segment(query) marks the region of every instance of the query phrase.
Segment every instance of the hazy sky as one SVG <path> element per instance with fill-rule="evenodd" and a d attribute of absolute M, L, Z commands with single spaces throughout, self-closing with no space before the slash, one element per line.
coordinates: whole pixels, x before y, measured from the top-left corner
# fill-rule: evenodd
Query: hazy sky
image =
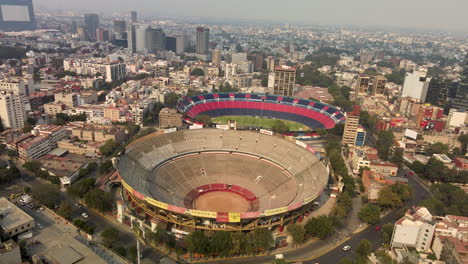
<path fill-rule="evenodd" d="M 105 12 L 137 10 L 140 14 L 166 16 L 188 16 L 208 18 L 220 18 L 274 21 L 288 23 L 335 24 L 372 25 L 385 25 L 409 28 L 424 28 L 445 29 L 468 32 L 468 0 L 34 0 L 36 5 L 64 9 L 95 10 L 95 12 Z"/>

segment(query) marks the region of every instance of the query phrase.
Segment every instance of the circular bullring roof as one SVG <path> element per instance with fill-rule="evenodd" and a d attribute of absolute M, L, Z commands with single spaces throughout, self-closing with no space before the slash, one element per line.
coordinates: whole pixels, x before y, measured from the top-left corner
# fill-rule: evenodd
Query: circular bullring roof
<path fill-rule="evenodd" d="M 304 144 L 286 141 L 277 137 L 249 131 L 211 129 L 198 129 L 196 130 L 184 130 L 160 135 L 152 134 L 135 141 L 127 147 L 126 152 L 119 160 L 118 170 L 123 180 L 124 187 L 138 198 L 154 206 L 180 213 L 209 218 L 218 218 L 221 213 L 216 211 L 231 212 L 231 208 L 241 218 L 252 218 L 268 215 L 273 215 L 296 209 L 314 200 L 324 189 L 328 181 L 328 169 L 315 153 Z M 209 204 L 223 199 L 222 192 L 229 192 L 230 201 L 226 201 L 226 207 Z M 228 205 L 232 202 L 236 204 L 236 195 L 242 197 L 242 203 L 248 201 L 248 207 L 243 204 Z M 218 196 L 212 192 L 221 192 Z M 217 208 L 214 212 L 211 208 Z"/>
<path fill-rule="evenodd" d="M 336 124 L 344 122 L 345 117 L 339 109 L 330 105 L 305 99 L 265 94 L 243 93 L 213 93 L 181 98 L 178 102 L 177 107 L 180 111 L 184 113 L 190 118 L 194 118 L 198 115 L 203 114 L 213 117 L 226 116 L 254 116 L 281 119 L 297 122 L 314 129 L 319 128 L 332 129 Z"/>

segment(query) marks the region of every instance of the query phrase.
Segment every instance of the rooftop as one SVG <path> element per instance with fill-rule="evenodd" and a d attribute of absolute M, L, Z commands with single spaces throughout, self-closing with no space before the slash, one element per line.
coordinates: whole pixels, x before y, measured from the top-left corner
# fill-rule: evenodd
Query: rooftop
<path fill-rule="evenodd" d="M 0 211 L 3 216 L 4 217 L 0 217 L 0 225 L 3 230 L 10 230 L 34 220 L 32 217 L 23 211 L 15 205 L 3 197 L 0 200 Z"/>

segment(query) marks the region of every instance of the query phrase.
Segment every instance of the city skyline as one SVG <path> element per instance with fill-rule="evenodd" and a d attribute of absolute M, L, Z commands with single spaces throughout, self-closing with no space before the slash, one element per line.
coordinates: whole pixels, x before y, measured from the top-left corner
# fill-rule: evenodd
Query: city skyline
<path fill-rule="evenodd" d="M 103 12 L 109 14 L 113 12 L 124 12 L 134 9 L 144 16 L 184 17 L 201 18 L 215 21 L 219 20 L 236 22 L 247 21 L 258 21 L 282 23 L 318 24 L 323 25 L 349 25 L 373 27 L 385 27 L 410 28 L 467 32 L 468 20 L 463 11 L 468 9 L 468 2 L 461 0 L 449 0 L 444 2 L 432 0 L 423 2 L 417 1 L 407 2 L 400 0 L 383 2 L 378 4 L 369 0 L 340 2 L 336 1 L 316 1 L 312 3 L 303 0 L 299 0 L 290 5 L 284 5 L 278 0 L 268 1 L 262 0 L 253 2 L 239 1 L 235 2 L 230 1 L 222 5 L 212 0 L 207 0 L 194 2 L 183 0 L 170 2 L 141 0 L 129 2 L 119 0 L 113 1 L 111 6 L 108 0 L 104 0 L 97 3 L 89 0 L 84 0 L 77 3 L 70 0 L 43 0 L 34 2 L 39 7 L 54 8 L 64 10 Z M 84 7 L 92 5 L 93 9 Z"/>

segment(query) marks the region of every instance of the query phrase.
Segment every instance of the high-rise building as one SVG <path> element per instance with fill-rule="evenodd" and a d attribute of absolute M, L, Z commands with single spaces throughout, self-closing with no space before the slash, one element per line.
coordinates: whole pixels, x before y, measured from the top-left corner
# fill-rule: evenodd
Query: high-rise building
<path fill-rule="evenodd" d="M 283 65 L 284 66 L 276 66 L 274 72 L 274 94 L 278 95 L 289 96 L 293 96 L 295 84 L 296 68 Z"/>
<path fill-rule="evenodd" d="M 262 69 L 263 68 L 263 64 L 264 60 L 263 56 L 259 54 L 256 54 L 252 56 L 251 59 L 254 64 L 254 70 L 257 71 Z"/>
<path fill-rule="evenodd" d="M 110 82 L 124 80 L 126 77 L 126 64 L 121 62 L 114 62 L 106 65 L 106 82 Z"/>
<path fill-rule="evenodd" d="M 180 35 L 176 35 L 176 54 L 181 54 L 185 52 L 186 44 L 186 38 L 184 34 Z"/>
<path fill-rule="evenodd" d="M 18 81 L 0 81 L 0 117 L 3 127 L 6 128 L 18 129 L 23 127 L 26 120 L 26 112 L 28 103 L 26 97 L 26 87 L 24 82 L 22 80 Z"/>
<path fill-rule="evenodd" d="M 468 54 L 467 54 L 464 62 L 461 80 L 458 87 L 456 96 L 454 102 L 454 107 L 460 109 L 468 110 Z"/>
<path fill-rule="evenodd" d="M 78 25 L 77 21 L 73 20 L 71 23 L 70 29 L 70 33 L 75 34 L 77 33 Z"/>
<path fill-rule="evenodd" d="M 177 50 L 177 38 L 174 36 L 167 36 L 166 39 L 166 49 L 170 51 L 176 52 Z"/>
<path fill-rule="evenodd" d="M 220 65 L 221 61 L 221 51 L 222 50 L 216 49 L 212 51 L 212 55 L 211 60 L 212 58 L 212 63 L 215 65 Z"/>
<path fill-rule="evenodd" d="M 152 53 L 164 50 L 166 49 L 166 38 L 165 34 L 162 29 L 163 28 L 151 28 L 151 27 L 147 29 L 147 34 L 146 39 L 147 37 L 147 50 Z"/>
<path fill-rule="evenodd" d="M 358 98 L 358 95 L 367 95 L 369 91 L 369 87 L 371 83 L 371 76 L 359 75 L 358 77 L 357 84 L 355 88 L 355 93 L 354 95 L 355 97 L 356 102 Z"/>
<path fill-rule="evenodd" d="M 452 82 L 448 80 L 444 80 L 439 78 L 432 78 L 429 84 L 426 98 L 425 103 L 429 103 L 433 105 L 444 106 L 447 101 L 450 86 Z"/>
<path fill-rule="evenodd" d="M 114 32 L 117 34 L 121 34 L 125 33 L 127 29 L 126 26 L 126 21 L 124 20 L 114 20 Z"/>
<path fill-rule="evenodd" d="M 99 16 L 96 14 L 85 14 L 84 17 L 85 32 L 89 41 L 96 41 L 96 31 L 99 27 Z"/>
<path fill-rule="evenodd" d="M 32 0 L 0 0 L 0 31 L 19 31 L 36 30 L 36 23 L 34 9 Z"/>
<path fill-rule="evenodd" d="M 247 53 L 232 53 L 231 56 L 231 62 L 237 64 L 238 64 L 242 63 L 247 62 Z"/>
<path fill-rule="evenodd" d="M 131 24 L 128 29 L 127 34 L 127 45 L 128 49 L 131 53 L 135 53 L 137 52 L 136 43 L 137 42 L 136 37 L 137 26 L 133 24 Z"/>
<path fill-rule="evenodd" d="M 97 29 L 96 30 L 96 40 L 99 42 L 106 42 L 110 41 L 110 33 L 108 29 L 103 28 L 99 28 Z"/>
<path fill-rule="evenodd" d="M 208 54 L 209 46 L 209 28 L 201 27 L 197 27 L 196 32 L 196 53 L 201 54 Z"/>
<path fill-rule="evenodd" d="M 359 120 L 360 112 L 360 106 L 356 105 L 355 105 L 352 112 L 348 112 L 346 116 L 346 120 L 343 134 L 342 143 L 345 144 L 352 145 L 354 146 L 358 137 Z M 359 143 L 360 143 L 362 134 L 360 136 L 358 142 Z"/>
<path fill-rule="evenodd" d="M 137 16 L 137 12 L 135 11 L 131 11 L 131 23 L 137 23 L 138 21 Z"/>
<path fill-rule="evenodd" d="M 81 41 L 85 41 L 86 39 L 86 35 L 85 28 L 81 26 L 80 25 L 77 29 L 77 34 L 79 37 Z"/>
<path fill-rule="evenodd" d="M 426 98 L 429 85 L 431 78 L 426 76 L 427 72 L 423 71 L 415 71 L 411 73 L 407 73 L 405 79 L 402 93 L 402 97 L 409 97 L 420 100 L 422 102 L 424 102 Z"/>
<path fill-rule="evenodd" d="M 275 68 L 275 65 L 276 67 L 279 63 L 279 60 L 274 58 L 273 56 L 268 56 L 267 61 L 267 69 L 269 72 L 273 72 Z"/>
<path fill-rule="evenodd" d="M 380 76 L 374 76 L 373 78 L 373 82 L 371 94 L 374 95 L 384 95 L 385 93 L 385 89 L 387 81 L 387 80 L 384 76 L 378 75 Z"/>
<path fill-rule="evenodd" d="M 144 53 L 150 51 L 148 50 L 150 43 L 149 45 L 149 40 L 150 30 L 149 26 L 144 24 L 139 24 L 135 25 L 132 25 L 132 27 L 135 27 L 135 40 L 136 52 L 142 52 Z"/>

